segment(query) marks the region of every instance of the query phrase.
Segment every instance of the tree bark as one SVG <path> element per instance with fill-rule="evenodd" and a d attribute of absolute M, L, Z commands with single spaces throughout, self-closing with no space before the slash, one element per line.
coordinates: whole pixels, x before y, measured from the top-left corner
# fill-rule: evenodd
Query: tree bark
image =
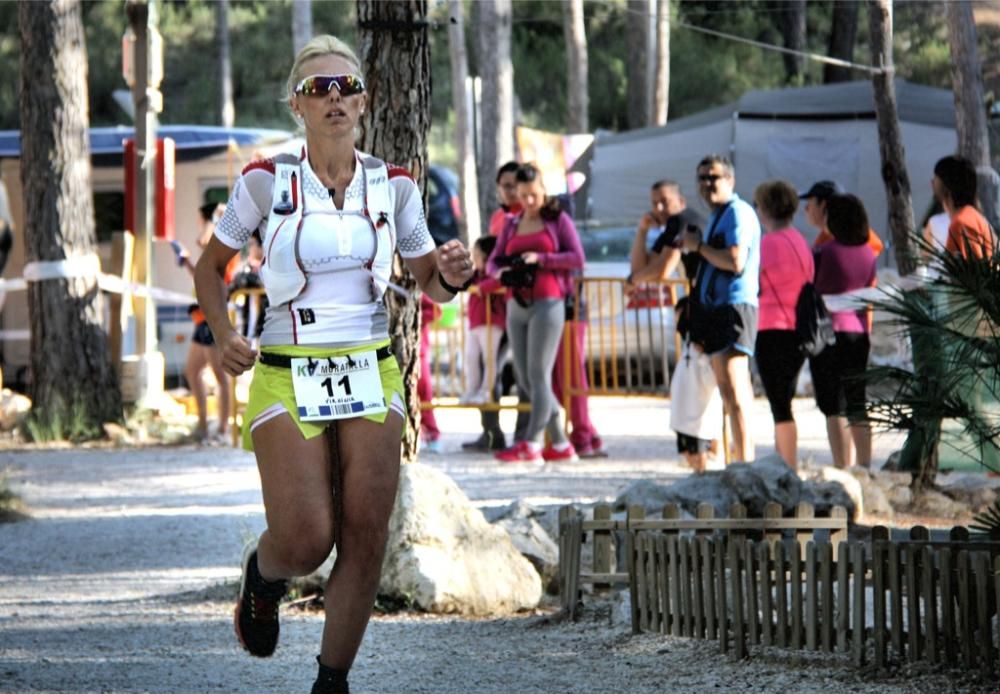
<path fill-rule="evenodd" d="M 658 0 L 656 18 L 656 51 L 655 55 L 652 118 L 652 124 L 659 126 L 666 125 L 668 119 L 669 103 L 670 63 L 670 0 Z"/>
<path fill-rule="evenodd" d="M 857 32 L 859 3 L 854 0 L 834 0 L 833 5 L 832 23 L 828 51 L 828 57 L 849 61 L 853 61 Z M 824 69 L 824 83 L 831 83 L 849 81 L 853 79 L 852 71 L 848 68 L 836 65 L 825 64 Z"/>
<path fill-rule="evenodd" d="M 971 3 L 966 2 L 950 2 L 945 4 L 951 63 L 951 72 L 955 104 L 959 154 L 969 159 L 977 167 L 979 199 L 984 213 L 995 228 L 1000 228 L 997 206 L 998 183 L 997 174 L 991 164 L 981 63 L 978 56 L 977 35 Z"/>
<path fill-rule="evenodd" d="M 233 89 L 228 20 L 228 0 L 219 0 L 216 5 L 216 27 L 217 33 L 216 38 L 219 54 L 220 86 L 220 122 L 225 127 L 233 127 L 235 119 L 235 112 L 233 98 Z"/>
<path fill-rule="evenodd" d="M 313 35 L 312 6 L 312 0 L 292 0 L 292 26 L 293 50 L 296 55 L 306 45 Z"/>
<path fill-rule="evenodd" d="M 20 113 L 21 123 L 21 177 L 24 194 L 26 262 L 66 261 L 77 262 L 96 253 L 88 128 L 87 58 L 80 3 L 74 0 L 52 0 L 48 2 L 21 2 L 18 11 L 21 51 Z M 32 417 L 47 437 L 94 438 L 103 436 L 102 423 L 122 420 L 122 405 L 119 385 L 110 361 L 107 336 L 103 326 L 104 304 L 94 275 L 36 281 L 28 284 L 28 304 L 31 327 L 31 381 Z"/>
<path fill-rule="evenodd" d="M 626 30 L 628 47 L 626 68 L 627 86 L 627 124 L 630 129 L 646 127 L 650 123 L 649 58 L 648 48 L 650 20 L 649 14 L 650 0 L 628 0 L 627 5 L 628 10 Z"/>
<path fill-rule="evenodd" d="M 892 34 L 892 0 L 869 0 L 870 45 L 873 65 L 886 71 L 873 75 L 873 80 L 882 173 L 888 201 L 889 221 L 898 269 L 901 274 L 908 274 L 915 268 L 916 260 L 912 238 L 914 231 L 914 221 L 909 181 L 897 112 L 893 73 Z"/>
<path fill-rule="evenodd" d="M 806 46 L 806 0 L 787 0 L 781 23 L 784 42 L 786 48 L 799 51 L 804 51 Z M 803 81 L 805 72 L 805 56 L 782 53 L 783 59 L 786 71 L 787 82 L 798 84 Z"/>
<path fill-rule="evenodd" d="M 480 235 L 481 230 L 474 137 L 467 100 L 468 62 L 466 48 L 463 9 L 461 0 L 450 0 L 449 5 L 450 21 L 448 31 L 450 60 L 452 76 L 452 92 L 453 106 L 456 116 L 455 138 L 460 182 L 460 198 L 464 215 L 459 223 L 460 237 L 466 244 Z"/>
<path fill-rule="evenodd" d="M 512 13 L 511 0 L 485 0 L 476 5 L 479 13 L 478 32 L 478 67 L 481 80 L 481 148 L 479 158 L 478 180 L 480 189 L 481 233 L 489 233 L 487 228 L 490 212 L 498 206 L 494 182 L 497 169 L 504 163 L 514 159 L 514 126 L 513 71 L 511 57 L 511 25 Z"/>
<path fill-rule="evenodd" d="M 430 127 L 430 107 L 431 79 L 426 0 L 398 0 L 391 2 L 376 0 L 357 0 L 359 52 L 368 91 L 368 108 L 361 124 L 360 148 L 378 157 L 408 169 L 423 190 L 426 203 L 427 138 Z M 391 290 L 384 295 L 390 316 L 390 337 L 402 371 L 409 419 L 403 441 L 402 458 L 405 463 L 416 460 L 420 408 L 415 386 L 419 372 L 419 301 L 415 282 L 396 255 L 392 282 L 415 292 L 414 298 L 407 300 Z"/>
<path fill-rule="evenodd" d="M 567 70 L 568 79 L 567 86 L 567 132 L 572 133 L 583 133 L 589 130 L 588 112 L 589 108 L 588 79 L 588 53 L 584 19 L 583 0 L 568 0 L 563 6 L 564 33 L 566 48 Z"/>

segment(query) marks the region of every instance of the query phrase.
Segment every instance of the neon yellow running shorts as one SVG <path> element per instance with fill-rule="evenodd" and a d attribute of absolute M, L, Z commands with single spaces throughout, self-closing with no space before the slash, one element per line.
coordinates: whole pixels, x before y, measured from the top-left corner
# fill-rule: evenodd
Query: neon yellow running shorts
<path fill-rule="evenodd" d="M 291 369 L 266 365 L 259 362 L 255 366 L 249 392 L 248 402 L 242 418 L 242 444 L 244 449 L 252 451 L 251 423 L 260 415 L 280 403 L 294 421 L 305 439 L 310 439 L 326 431 L 327 422 L 304 422 L 299 420 L 292 382 Z M 404 388 L 398 364 L 394 355 L 379 361 L 379 369 L 387 410 L 383 413 L 368 415 L 364 418 L 379 423 L 384 422 L 395 395 L 397 402 L 405 403 Z M 389 344 L 388 339 L 373 344 L 346 348 L 319 348 L 307 346 L 276 346 L 263 348 L 268 353 L 294 357 L 310 356 L 316 358 L 339 357 L 364 351 L 376 350 Z"/>

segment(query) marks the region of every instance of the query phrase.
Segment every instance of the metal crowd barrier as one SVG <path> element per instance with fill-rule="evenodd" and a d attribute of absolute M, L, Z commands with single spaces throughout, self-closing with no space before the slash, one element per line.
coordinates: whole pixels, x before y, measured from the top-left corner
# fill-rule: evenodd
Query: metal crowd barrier
<path fill-rule="evenodd" d="M 627 291 L 624 278 L 589 277 L 578 279 L 573 304 L 580 307 L 580 296 L 584 296 L 586 309 L 573 320 L 567 320 L 562 339 L 563 363 L 563 403 L 568 412 L 571 398 L 576 396 L 669 397 L 670 368 L 681 347 L 681 340 L 676 331 L 674 308 L 681 297 L 688 293 L 686 280 L 672 279 L 638 285 Z M 467 294 L 463 293 L 444 306 L 444 314 L 430 325 L 429 335 L 433 398 L 421 405 L 422 409 L 459 407 L 483 410 L 530 410 L 530 404 L 519 403 L 515 395 L 494 398 L 482 403 L 459 403 L 459 396 L 466 390 L 466 371 L 463 365 L 467 335 Z M 264 292 L 261 288 L 237 289 L 230 296 L 230 317 L 237 329 L 251 337 Z M 233 446 L 238 442 L 238 423 L 246 402 L 238 396 L 237 378 L 231 384 Z M 487 383 L 495 383 L 502 365 L 497 363 L 497 354 L 484 354 Z M 492 302 L 486 302 L 486 321 L 490 331 L 502 329 L 491 325 Z M 248 320 L 240 307 L 246 304 L 250 306 Z"/>

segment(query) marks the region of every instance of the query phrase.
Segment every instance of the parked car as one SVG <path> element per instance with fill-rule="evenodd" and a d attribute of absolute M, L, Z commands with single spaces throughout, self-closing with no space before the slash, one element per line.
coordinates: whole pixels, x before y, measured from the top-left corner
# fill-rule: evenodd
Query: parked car
<path fill-rule="evenodd" d="M 459 224 L 462 218 L 462 211 L 459 195 L 459 180 L 457 174 L 450 169 L 432 164 L 428 169 L 427 186 L 428 190 L 427 219 L 428 228 L 436 245 L 440 245 L 447 241 L 459 237 Z"/>
<path fill-rule="evenodd" d="M 639 288 L 630 295 L 626 295 L 621 281 L 629 275 L 631 245 L 636 232 L 634 224 L 600 224 L 580 222 L 578 228 L 585 256 L 584 283 L 589 310 L 589 331 L 586 347 L 595 388 L 628 385 L 633 388 L 649 390 L 666 387 L 671 364 L 676 352 L 673 297 L 667 286 L 654 284 Z M 685 294 L 685 286 L 676 287 L 677 298 Z"/>

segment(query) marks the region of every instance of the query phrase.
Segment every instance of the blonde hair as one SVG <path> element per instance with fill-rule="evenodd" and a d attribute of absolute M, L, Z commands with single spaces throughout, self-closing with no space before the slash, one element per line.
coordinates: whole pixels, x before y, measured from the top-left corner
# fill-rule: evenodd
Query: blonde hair
<path fill-rule="evenodd" d="M 334 55 L 343 58 L 352 64 L 356 72 L 364 79 L 361 73 L 360 61 L 352 48 L 337 37 L 330 35 L 319 35 L 312 38 L 298 53 L 291 68 L 286 85 L 288 99 L 294 97 L 294 90 L 299 81 L 305 76 L 301 74 L 303 64 L 316 57 L 328 55 Z"/>

